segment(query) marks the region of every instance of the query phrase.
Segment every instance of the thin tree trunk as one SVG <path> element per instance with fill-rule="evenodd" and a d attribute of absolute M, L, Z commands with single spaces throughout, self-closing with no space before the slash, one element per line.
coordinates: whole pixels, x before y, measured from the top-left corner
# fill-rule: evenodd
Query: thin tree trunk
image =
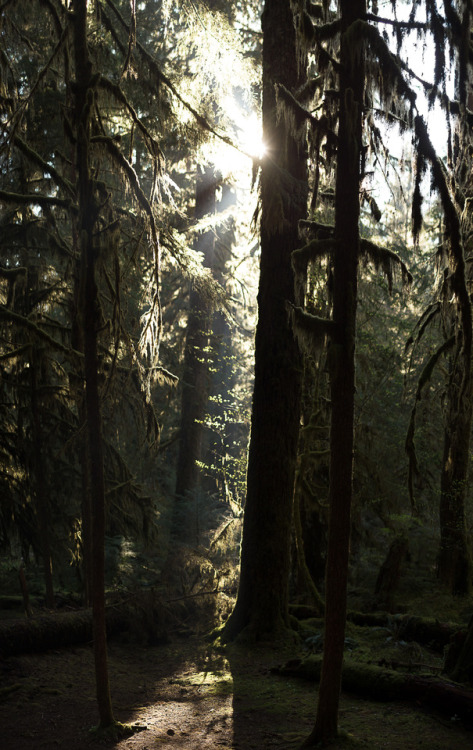
<path fill-rule="evenodd" d="M 196 493 L 200 485 L 201 468 L 199 464 L 203 457 L 204 422 L 209 394 L 210 382 L 209 364 L 207 351 L 211 330 L 211 306 L 198 289 L 192 289 L 190 294 L 184 365 L 180 431 L 173 526 L 174 535 L 177 539 L 194 545 L 198 543 L 199 527 L 199 510 L 197 502 Z M 216 212 L 216 176 L 213 168 L 207 167 L 197 172 L 195 217 L 197 221 Z M 214 232 L 210 230 L 202 234 L 196 242 L 195 249 L 202 252 L 205 266 L 211 268 L 214 261 Z"/>
<path fill-rule="evenodd" d="M 266 0 L 262 19 L 263 41 L 263 133 L 267 154 L 262 166 L 261 183 L 261 262 L 258 301 L 258 320 L 255 343 L 255 376 L 247 482 L 247 491 L 242 542 L 240 583 L 236 605 L 223 631 L 223 639 L 231 640 L 242 634 L 255 640 L 271 637 L 288 627 L 287 607 L 291 520 L 300 412 L 302 358 L 291 329 L 286 311 L 286 301 L 302 303 L 295 299 L 291 254 L 299 245 L 298 221 L 306 215 L 307 203 L 306 151 L 276 116 L 275 84 L 280 83 L 293 92 L 305 79 L 305 64 L 298 55 L 292 10 L 289 0 Z"/>
<path fill-rule="evenodd" d="M 346 617 L 353 459 L 356 312 L 357 302 L 357 274 L 359 247 L 359 201 L 364 85 L 364 56 L 362 44 L 356 40 L 357 52 L 352 48 L 353 40 L 349 41 L 347 31 L 352 23 L 363 16 L 366 10 L 366 0 L 340 0 L 341 36 L 339 90 L 339 117 L 335 211 L 335 237 L 338 241 L 333 260 L 333 310 L 334 332 L 331 337 L 329 355 L 331 403 L 330 453 L 329 522 L 326 574 L 325 628 L 323 661 L 315 727 L 303 747 L 312 747 L 321 742 L 328 742 L 337 735 Z"/>
<path fill-rule="evenodd" d="M 84 362 L 78 359 L 76 363 L 77 370 L 70 373 L 69 379 L 70 389 L 75 401 L 78 415 L 79 464 L 81 468 L 81 536 L 82 570 L 83 602 L 86 607 L 92 607 L 92 538 L 91 501 L 89 485 L 87 450 L 85 395 L 84 380 Z M 80 285 L 81 264 L 80 260 L 76 268 L 76 276 L 74 280 L 74 294 L 71 309 L 72 328 L 71 343 L 72 349 L 78 352 L 84 353 L 84 332 L 82 322 L 82 303 Z M 77 237 L 73 237 L 76 248 L 78 246 Z"/>
<path fill-rule="evenodd" d="M 96 687 L 100 724 L 100 728 L 106 728 L 115 724 L 110 694 L 106 637 L 104 573 L 105 500 L 100 399 L 98 387 L 97 331 L 99 326 L 98 315 L 99 306 L 95 272 L 96 249 L 93 235 L 97 217 L 97 207 L 94 200 L 89 158 L 89 138 L 93 97 L 91 82 L 92 67 L 89 58 L 87 44 L 87 0 L 73 0 L 76 85 L 76 99 L 75 106 L 77 133 L 77 176 L 79 187 L 79 237 L 81 256 L 82 304 L 79 311 L 83 326 L 85 366 L 88 464 L 92 514 L 92 581 L 93 629 Z"/>

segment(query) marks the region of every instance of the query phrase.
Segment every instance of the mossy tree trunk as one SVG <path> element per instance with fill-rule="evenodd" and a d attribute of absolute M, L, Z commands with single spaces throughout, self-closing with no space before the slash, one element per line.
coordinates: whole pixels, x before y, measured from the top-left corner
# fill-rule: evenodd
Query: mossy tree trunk
<path fill-rule="evenodd" d="M 74 0 L 72 5 L 74 33 L 75 91 L 75 122 L 77 130 L 76 163 L 79 203 L 78 236 L 81 261 L 81 296 L 79 313 L 83 327 L 86 419 L 87 423 L 87 459 L 92 517 L 92 590 L 93 628 L 96 685 L 100 728 L 106 728 L 115 724 L 109 687 L 105 610 L 104 568 L 105 498 L 101 413 L 98 376 L 97 333 L 100 326 L 98 292 L 96 280 L 97 241 L 94 236 L 99 208 L 94 195 L 94 184 L 91 172 L 90 147 L 90 136 L 94 98 L 92 67 L 89 57 L 87 41 L 87 0 Z"/>
<path fill-rule="evenodd" d="M 355 347 L 357 292 L 357 274 L 359 251 L 359 198 L 365 75 L 364 70 L 364 43 L 350 34 L 350 26 L 366 12 L 366 0 L 340 0 L 341 39 L 340 44 L 339 101 L 339 118 L 335 207 L 335 238 L 337 242 L 333 257 L 333 327 L 329 352 L 329 363 L 331 402 L 329 512 L 329 526 L 326 571 L 324 652 L 315 726 L 304 746 L 309 747 L 328 742 L 337 735 L 345 630 L 352 487 L 355 377 Z"/>
<path fill-rule="evenodd" d="M 242 541 L 240 582 L 236 605 L 223 631 L 223 639 L 232 640 L 244 632 L 246 637 L 256 640 L 272 637 L 288 626 L 287 606 L 291 519 L 300 413 L 302 359 L 288 320 L 286 301 L 301 303 L 295 296 L 291 254 L 298 246 L 298 220 L 306 216 L 307 202 L 306 154 L 304 148 L 276 115 L 275 84 L 280 83 L 293 93 L 305 79 L 304 61 L 297 59 L 296 38 L 290 0 L 266 0 L 262 18 L 263 40 L 263 133 L 267 154 L 263 161 L 261 177 L 261 258 L 258 300 L 258 319 L 255 343 L 255 375 L 247 479 L 247 492 Z"/>

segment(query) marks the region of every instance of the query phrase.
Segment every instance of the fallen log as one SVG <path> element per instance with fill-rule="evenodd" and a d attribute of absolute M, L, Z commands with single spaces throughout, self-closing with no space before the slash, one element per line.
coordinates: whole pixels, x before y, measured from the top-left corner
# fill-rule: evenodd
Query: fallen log
<path fill-rule="evenodd" d="M 92 609 L 84 609 L 75 611 L 41 615 L 26 619 L 9 620 L 0 624 L 0 655 L 4 657 L 21 653 L 44 651 L 49 649 L 85 643 L 92 640 Z M 127 622 L 125 614 L 117 608 L 109 608 L 107 612 L 107 634 L 111 636 L 125 627 Z"/>
<path fill-rule="evenodd" d="M 359 694 L 372 700 L 387 701 L 412 701 L 423 707 L 432 708 L 452 718 L 456 717 L 473 725 L 473 691 L 455 683 L 430 676 L 407 674 L 347 659 L 344 664 L 342 678 L 342 690 Z M 285 665 L 271 670 L 275 674 L 306 679 L 312 681 L 319 681 L 320 677 L 322 661 L 320 657 L 311 656 L 304 660 L 292 660 Z"/>

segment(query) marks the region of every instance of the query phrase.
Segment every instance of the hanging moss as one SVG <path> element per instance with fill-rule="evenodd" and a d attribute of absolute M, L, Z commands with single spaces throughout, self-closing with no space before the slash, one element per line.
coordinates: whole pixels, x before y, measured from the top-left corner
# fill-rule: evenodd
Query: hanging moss
<path fill-rule="evenodd" d="M 347 43 L 351 44 L 354 49 L 360 49 L 361 39 L 368 43 L 367 54 L 378 60 L 380 73 L 379 92 L 386 109 L 389 110 L 395 99 L 398 107 L 406 107 L 406 114 L 410 119 L 415 106 L 416 94 L 407 83 L 402 74 L 401 67 L 398 61 L 389 49 L 388 45 L 382 37 L 377 28 L 360 19 L 349 26 Z"/>
<path fill-rule="evenodd" d="M 376 270 L 382 270 L 388 282 L 389 291 L 391 294 L 394 275 L 398 269 L 401 271 L 403 285 L 409 286 L 412 281 L 412 275 L 397 253 L 389 249 L 376 244 L 364 238 L 360 239 L 360 251 L 374 266 Z"/>
<path fill-rule="evenodd" d="M 308 354 L 313 354 L 321 349 L 325 344 L 327 335 L 333 330 L 334 324 L 332 320 L 313 315 L 294 305 L 288 302 L 286 306 L 291 322 L 293 330 L 302 351 Z"/>
<path fill-rule="evenodd" d="M 305 142 L 306 134 L 305 124 L 309 123 L 312 129 L 319 134 L 320 137 L 326 137 L 333 141 L 336 141 L 336 135 L 328 126 L 327 118 L 323 115 L 318 118 L 310 112 L 281 84 L 276 84 L 275 88 L 277 105 L 277 117 L 283 119 L 290 134 L 300 142 Z"/>

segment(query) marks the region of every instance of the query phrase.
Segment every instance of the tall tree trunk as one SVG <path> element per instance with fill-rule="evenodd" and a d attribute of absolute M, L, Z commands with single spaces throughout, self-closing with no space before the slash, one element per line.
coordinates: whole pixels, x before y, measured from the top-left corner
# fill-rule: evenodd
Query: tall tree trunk
<path fill-rule="evenodd" d="M 306 216 L 307 204 L 306 150 L 278 119 L 276 111 L 275 84 L 279 83 L 294 92 L 305 79 L 305 66 L 297 51 L 293 16 L 290 0 L 266 0 L 262 18 L 263 40 L 263 135 L 267 151 L 262 167 L 261 182 L 261 261 L 258 300 L 258 319 L 255 343 L 255 376 L 247 482 L 247 493 L 242 540 L 240 581 L 237 602 L 222 634 L 224 639 L 232 640 L 246 629 L 245 636 L 258 640 L 284 630 L 288 624 L 287 605 L 291 518 L 300 412 L 302 359 L 288 320 L 286 301 L 302 303 L 295 299 L 291 254 L 298 246 L 298 221 Z"/>
<path fill-rule="evenodd" d="M 173 526 L 174 535 L 178 540 L 195 545 L 198 541 L 199 527 L 199 509 L 197 503 L 196 492 L 199 488 L 201 469 L 199 465 L 203 455 L 204 422 L 209 393 L 210 381 L 209 365 L 207 352 L 209 341 L 211 321 L 211 308 L 208 302 L 198 289 L 192 289 L 190 294 L 184 364 L 179 451 L 178 455 Z M 216 176 L 213 167 L 205 167 L 197 172 L 195 217 L 197 221 L 215 212 L 216 204 Z M 202 252 L 205 266 L 212 268 L 214 260 L 214 232 L 210 230 L 202 234 L 195 243 L 195 249 Z"/>
<path fill-rule="evenodd" d="M 80 312 L 83 329 L 86 393 L 87 443 L 89 482 L 92 513 L 92 582 L 93 630 L 96 688 L 100 723 L 99 728 L 107 728 L 115 724 L 110 693 L 106 639 L 104 571 L 105 502 L 101 414 L 98 380 L 97 333 L 99 326 L 99 305 L 95 271 L 97 248 L 93 242 L 98 209 L 94 199 L 89 152 L 89 143 L 91 120 L 91 109 L 93 105 L 92 67 L 89 57 L 87 43 L 87 0 L 73 0 L 74 22 L 74 44 L 76 83 L 75 113 L 77 132 L 77 146 L 76 159 L 79 201 L 78 233 L 81 255 L 81 289 L 82 295 Z"/>
<path fill-rule="evenodd" d="M 465 204 L 460 227 L 463 255 L 461 264 L 451 253 L 450 261 L 451 281 L 453 292 L 447 311 L 452 326 L 456 328 L 456 341 L 450 364 L 449 380 L 447 389 L 446 422 L 441 480 L 440 513 L 440 545 L 438 563 L 439 580 L 455 595 L 467 595 L 471 593 L 473 576 L 471 542 L 467 533 L 465 517 L 465 502 L 467 498 L 471 432 L 473 411 L 472 336 L 472 320 L 471 297 L 472 269 L 467 257 L 471 255 L 471 232 L 472 220 L 469 205 L 472 196 L 471 175 L 471 129 L 464 116 L 460 116 L 456 125 L 454 149 L 455 167 L 455 187 L 457 194 Z M 467 2 L 462 2 L 457 5 L 462 18 L 462 33 L 457 54 L 455 98 L 461 103 L 463 112 L 469 102 L 470 76 L 469 56 L 471 33 L 471 7 Z"/>
<path fill-rule="evenodd" d="M 330 455 L 329 522 L 326 576 L 325 627 L 323 661 L 315 727 L 304 746 L 312 747 L 320 742 L 324 743 L 336 737 L 337 731 L 345 632 L 352 487 L 355 379 L 355 347 L 357 292 L 357 273 L 359 249 L 359 202 L 364 84 L 364 58 L 363 43 L 349 38 L 348 27 L 366 12 L 366 0 L 340 0 L 341 35 L 339 89 L 339 118 L 335 209 L 335 237 L 338 242 L 334 252 L 333 295 L 333 311 L 334 331 L 331 337 L 329 355 L 331 402 Z"/>
<path fill-rule="evenodd" d="M 75 363 L 76 369 L 72 369 L 69 375 L 69 387 L 75 402 L 78 416 L 78 435 L 79 445 L 78 449 L 79 463 L 81 470 L 81 542 L 82 566 L 83 605 L 87 607 L 92 607 L 92 533 L 91 528 L 92 524 L 91 499 L 90 495 L 87 450 L 87 438 L 85 434 L 86 419 L 84 363 L 78 356 Z M 72 322 L 71 341 L 71 348 L 77 352 L 84 353 L 84 332 L 82 322 L 82 302 L 80 285 L 81 261 L 76 264 L 74 283 L 74 291 L 70 313 Z M 77 237 L 74 237 L 74 246 L 78 245 Z"/>

